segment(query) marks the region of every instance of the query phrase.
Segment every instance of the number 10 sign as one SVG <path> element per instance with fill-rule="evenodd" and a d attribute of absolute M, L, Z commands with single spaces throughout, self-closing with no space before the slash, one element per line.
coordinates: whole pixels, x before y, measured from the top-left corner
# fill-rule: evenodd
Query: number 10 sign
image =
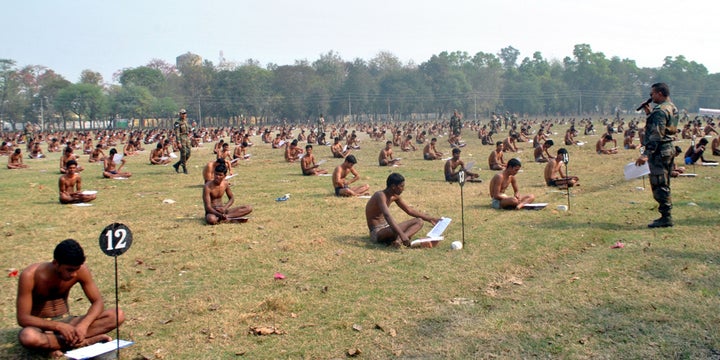
<path fill-rule="evenodd" d="M 114 223 L 109 225 L 103 229 L 99 237 L 99 245 L 101 250 L 108 256 L 119 256 L 128 250 L 132 243 L 132 233 L 128 227 L 123 224 L 118 223 Z"/>

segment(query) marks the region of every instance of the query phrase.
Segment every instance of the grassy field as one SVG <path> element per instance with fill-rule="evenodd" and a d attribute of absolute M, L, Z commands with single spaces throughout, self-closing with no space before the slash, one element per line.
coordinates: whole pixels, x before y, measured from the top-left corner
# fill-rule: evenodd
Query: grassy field
<path fill-rule="evenodd" d="M 281 150 L 272 150 L 255 136 L 251 160 L 243 162 L 230 182 L 238 204 L 251 204 L 255 210 L 249 223 L 204 226 L 201 193 L 201 167 L 213 158 L 210 143 L 192 153 L 190 175 L 176 174 L 171 167 L 149 166 L 146 153 L 129 159 L 126 168 L 134 174 L 128 181 L 102 179 L 100 164 L 89 164 L 82 155 L 84 189 L 100 191 L 93 207 L 62 206 L 57 202 L 58 155 L 28 161 L 29 170 L 0 170 L 2 269 L 23 268 L 32 263 L 51 260 L 53 247 L 64 238 L 74 238 L 84 246 L 90 267 L 108 306 L 115 305 L 114 261 L 97 246 L 101 230 L 113 222 L 125 223 L 134 233 L 132 248 L 118 259 L 120 305 L 127 314 L 120 336 L 136 343 L 121 353 L 127 359 L 335 359 L 355 355 L 367 359 L 483 359 L 506 358 L 638 359 L 661 358 L 700 359 L 720 357 L 720 243 L 716 242 L 720 211 L 719 168 L 708 167 L 689 168 L 699 176 L 672 180 L 675 228 L 652 230 L 645 226 L 658 215 L 647 180 L 624 181 L 621 167 L 638 157 L 636 150 L 622 150 L 616 155 L 596 155 L 593 147 L 598 136 L 579 136 L 587 145 L 570 147 L 570 174 L 579 176 L 582 186 L 571 191 L 569 212 L 555 210 L 558 204 L 568 204 L 568 195 L 543 185 L 543 164 L 533 163 L 530 143 L 520 143 L 524 171 L 518 175 L 521 192 L 531 192 L 550 206 L 540 211 L 496 211 L 489 207 L 487 157 L 493 146 L 484 146 L 466 129 L 462 159 L 475 160 L 484 183 L 464 186 L 464 250 L 450 251 L 450 242 L 462 239 L 460 186 L 443 182 L 442 161 L 423 161 L 421 151 L 399 154 L 404 164 L 396 168 L 377 167 L 377 155 L 383 144 L 364 138 L 357 168 L 372 191 L 382 190 L 387 175 L 394 170 L 406 176 L 405 200 L 418 210 L 454 219 L 439 248 L 395 250 L 370 243 L 364 217 L 365 199 L 334 198 L 330 177 L 301 177 L 299 165 L 284 163 Z M 15 319 L 16 277 L 4 277 L 0 292 L 0 359 L 44 358 L 20 348 L 16 340 L 19 329 Z M 88 304 L 78 287 L 70 295 L 71 311 L 83 314 Z M 340 162 L 330 158 L 329 148 L 316 146 L 316 158 L 326 158 L 329 171 Z M 273 327 L 281 334 L 251 335 L 250 327 Z M 561 146 L 564 127 L 558 127 L 552 154 Z M 407 217 L 393 205 L 394 216 L 402 221 Z M 291 193 L 289 202 L 274 201 L 285 193 Z M 286 276 L 285 280 L 274 280 L 276 271 Z M 441 151 L 450 152 L 443 136 Z M 610 249 L 619 240 L 625 248 Z M 685 149 L 689 141 L 677 143 Z"/>

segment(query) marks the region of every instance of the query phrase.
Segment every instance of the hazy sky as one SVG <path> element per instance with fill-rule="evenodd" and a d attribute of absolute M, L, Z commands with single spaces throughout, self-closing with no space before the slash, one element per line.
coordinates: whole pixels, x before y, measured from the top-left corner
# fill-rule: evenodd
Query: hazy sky
<path fill-rule="evenodd" d="M 72 82 L 77 82 L 82 69 L 98 70 L 109 83 L 117 70 L 145 65 L 154 57 L 174 64 L 176 56 L 190 51 L 217 64 L 221 50 L 228 61 L 242 62 L 251 57 L 261 63 L 292 64 L 299 59 L 313 61 L 332 50 L 348 61 L 358 58 L 370 60 L 381 51 L 389 51 L 405 63 L 412 61 L 418 64 L 443 51 L 464 51 L 472 55 L 480 51 L 495 54 L 509 45 L 520 51 L 520 60 L 538 51 L 548 60 L 570 57 L 576 44 L 589 44 L 594 52 L 603 52 L 608 59 L 615 56 L 635 60 L 639 67 L 661 67 L 664 57 L 681 55 L 706 66 L 711 73 L 720 72 L 720 52 L 718 44 L 717 16 L 720 4 L 713 1 L 625 0 L 588 1 L 584 0 L 505 1 L 461 0 L 429 1 L 368 0 L 356 1 L 330 0 L 263 0 L 132 0 L 110 1 L 84 0 L 11 0 L 2 7 L 2 32 L 0 36 L 0 57 L 15 60 L 18 66 L 42 65 L 52 69 Z"/>

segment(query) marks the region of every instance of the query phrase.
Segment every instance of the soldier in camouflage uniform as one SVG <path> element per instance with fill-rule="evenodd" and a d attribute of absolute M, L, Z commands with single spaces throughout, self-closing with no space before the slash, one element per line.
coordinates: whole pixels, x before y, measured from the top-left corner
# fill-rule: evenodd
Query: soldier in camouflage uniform
<path fill-rule="evenodd" d="M 670 93 L 669 86 L 664 83 L 652 84 L 650 96 L 653 103 L 658 104 L 651 108 L 649 103 L 644 104 L 643 108 L 647 116 L 643 143 L 646 147 L 643 153 L 636 161 L 636 165 L 640 166 L 648 161 L 650 172 L 650 181 L 654 199 L 658 202 L 661 216 L 647 226 L 651 228 L 666 227 L 673 227 L 671 213 L 672 205 L 670 183 L 670 176 L 673 165 L 673 160 L 675 153 L 675 149 L 672 143 L 673 135 L 677 133 L 678 110 L 669 97 Z"/>
<path fill-rule="evenodd" d="M 454 110 L 453 114 L 451 117 L 450 121 L 451 135 L 457 137 L 461 136 L 462 122 L 462 117 L 458 112 L 457 110 Z"/>
<path fill-rule="evenodd" d="M 186 164 L 191 155 L 190 131 L 190 127 L 186 119 L 188 114 L 184 108 L 179 111 L 179 119 L 174 124 L 174 129 L 176 140 L 178 143 L 180 150 L 180 160 L 172 166 L 179 172 L 179 167 L 182 166 L 184 174 L 188 174 Z"/>

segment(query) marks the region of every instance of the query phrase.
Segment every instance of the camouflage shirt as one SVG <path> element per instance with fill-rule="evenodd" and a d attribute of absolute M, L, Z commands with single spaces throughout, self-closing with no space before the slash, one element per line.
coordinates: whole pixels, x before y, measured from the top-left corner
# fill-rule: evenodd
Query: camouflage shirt
<path fill-rule="evenodd" d="M 647 117 L 646 121 L 644 137 L 644 143 L 646 147 L 644 155 L 650 155 L 663 144 L 671 144 L 673 139 L 672 135 L 677 132 L 676 126 L 678 117 L 678 110 L 672 102 L 666 101 L 655 106 Z"/>
<path fill-rule="evenodd" d="M 174 123 L 174 127 L 175 135 L 178 140 L 182 138 L 182 137 L 187 138 L 189 135 L 189 127 L 187 121 L 184 119 L 179 119 Z"/>

